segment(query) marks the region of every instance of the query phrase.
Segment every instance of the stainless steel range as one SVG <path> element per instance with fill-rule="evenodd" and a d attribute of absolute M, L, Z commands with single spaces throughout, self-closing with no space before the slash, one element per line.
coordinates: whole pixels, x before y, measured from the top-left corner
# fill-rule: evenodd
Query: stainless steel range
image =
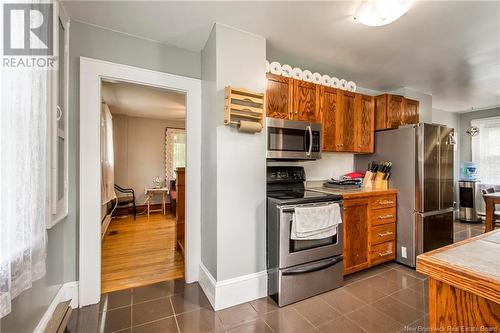
<path fill-rule="evenodd" d="M 268 283 L 268 294 L 281 306 L 296 302 L 315 295 L 340 287 L 343 283 L 342 240 L 342 224 L 338 224 L 336 234 L 329 237 L 317 239 L 297 240 L 292 238 L 292 226 L 295 209 L 299 207 L 319 207 L 336 203 L 342 208 L 342 196 L 309 191 L 305 189 L 305 170 L 301 167 L 267 167 L 267 257 Z"/>

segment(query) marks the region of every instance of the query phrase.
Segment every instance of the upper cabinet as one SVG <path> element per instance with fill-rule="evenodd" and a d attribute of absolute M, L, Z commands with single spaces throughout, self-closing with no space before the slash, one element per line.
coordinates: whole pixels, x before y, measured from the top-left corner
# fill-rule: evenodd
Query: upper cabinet
<path fill-rule="evenodd" d="M 374 121 L 375 123 L 374 98 L 371 96 L 357 94 L 355 102 L 355 112 L 354 116 L 355 130 L 355 151 L 357 152 L 370 153 L 374 151 Z"/>
<path fill-rule="evenodd" d="M 267 117 L 286 119 L 292 119 L 292 80 L 288 78 L 271 74 L 267 74 L 266 106 Z"/>
<path fill-rule="evenodd" d="M 268 117 L 284 119 L 318 122 L 322 123 L 322 151 L 334 152 L 373 153 L 375 117 L 374 119 L 374 101 L 373 97 L 302 81 L 271 74 L 267 74 L 266 111 Z"/>
<path fill-rule="evenodd" d="M 319 90 L 320 86 L 316 84 L 311 83 L 298 80 L 293 80 L 292 109 L 294 115 L 294 119 L 299 120 L 305 121 L 316 122 L 320 120 L 320 117 L 318 116 L 319 110 Z"/>
<path fill-rule="evenodd" d="M 382 130 L 396 128 L 403 125 L 419 123 L 419 102 L 414 100 L 408 99 L 402 96 L 388 94 L 384 94 L 379 96 L 375 97 L 375 130 Z"/>
<path fill-rule="evenodd" d="M 337 113 L 336 122 L 337 120 L 336 129 L 336 147 L 335 151 L 346 152 L 353 152 L 355 147 L 354 143 L 355 135 L 355 123 L 354 119 L 355 107 L 355 93 L 340 90 L 338 91 L 339 97 L 339 108 Z"/>
<path fill-rule="evenodd" d="M 322 149 L 325 151 L 336 151 L 336 139 L 337 109 L 338 105 L 337 100 L 338 98 L 337 89 L 329 87 L 322 86 L 320 89 L 320 112 L 322 120 Z"/>

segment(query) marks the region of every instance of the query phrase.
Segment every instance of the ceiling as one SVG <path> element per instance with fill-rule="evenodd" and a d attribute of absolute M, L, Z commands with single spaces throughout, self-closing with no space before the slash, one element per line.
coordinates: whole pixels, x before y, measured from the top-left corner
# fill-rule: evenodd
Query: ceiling
<path fill-rule="evenodd" d="M 433 95 L 433 108 L 449 111 L 466 111 L 472 108 L 483 108 L 500 105 L 500 2 L 460 1 L 430 1 L 416 2 L 407 14 L 392 24 L 380 27 L 369 27 L 353 22 L 352 17 L 358 5 L 358 1 L 310 2 L 148 2 L 144 1 L 126 2 L 116 1 L 82 2 L 70 1 L 63 4 L 73 19 L 199 52 L 203 47 L 214 22 L 221 22 L 262 36 L 267 39 L 267 59 L 355 81 L 358 86 L 381 91 L 389 91 L 406 87 Z"/>
<path fill-rule="evenodd" d="M 125 82 L 117 82 L 103 81 L 102 85 L 101 96 L 103 100 L 109 107 L 112 114 L 118 114 L 138 117 L 167 120 L 174 122 L 181 122 L 185 121 L 186 114 L 185 99 L 186 94 L 160 88 Z"/>

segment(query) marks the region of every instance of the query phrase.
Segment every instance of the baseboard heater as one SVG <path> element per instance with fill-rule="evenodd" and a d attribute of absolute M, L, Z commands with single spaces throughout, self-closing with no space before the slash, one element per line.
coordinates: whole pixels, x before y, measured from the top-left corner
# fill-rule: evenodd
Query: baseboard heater
<path fill-rule="evenodd" d="M 58 304 L 53 314 L 44 331 L 44 333 L 64 333 L 66 329 L 69 320 L 72 312 L 72 309 L 70 305 L 71 300 L 67 300 L 69 301 L 62 302 Z"/>

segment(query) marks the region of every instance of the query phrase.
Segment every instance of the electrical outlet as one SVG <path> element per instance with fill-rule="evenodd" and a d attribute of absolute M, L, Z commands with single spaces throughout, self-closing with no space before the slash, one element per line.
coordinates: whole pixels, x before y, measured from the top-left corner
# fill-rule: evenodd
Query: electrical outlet
<path fill-rule="evenodd" d="M 405 247 L 401 247 L 401 254 L 403 258 L 407 258 L 407 248 Z"/>

